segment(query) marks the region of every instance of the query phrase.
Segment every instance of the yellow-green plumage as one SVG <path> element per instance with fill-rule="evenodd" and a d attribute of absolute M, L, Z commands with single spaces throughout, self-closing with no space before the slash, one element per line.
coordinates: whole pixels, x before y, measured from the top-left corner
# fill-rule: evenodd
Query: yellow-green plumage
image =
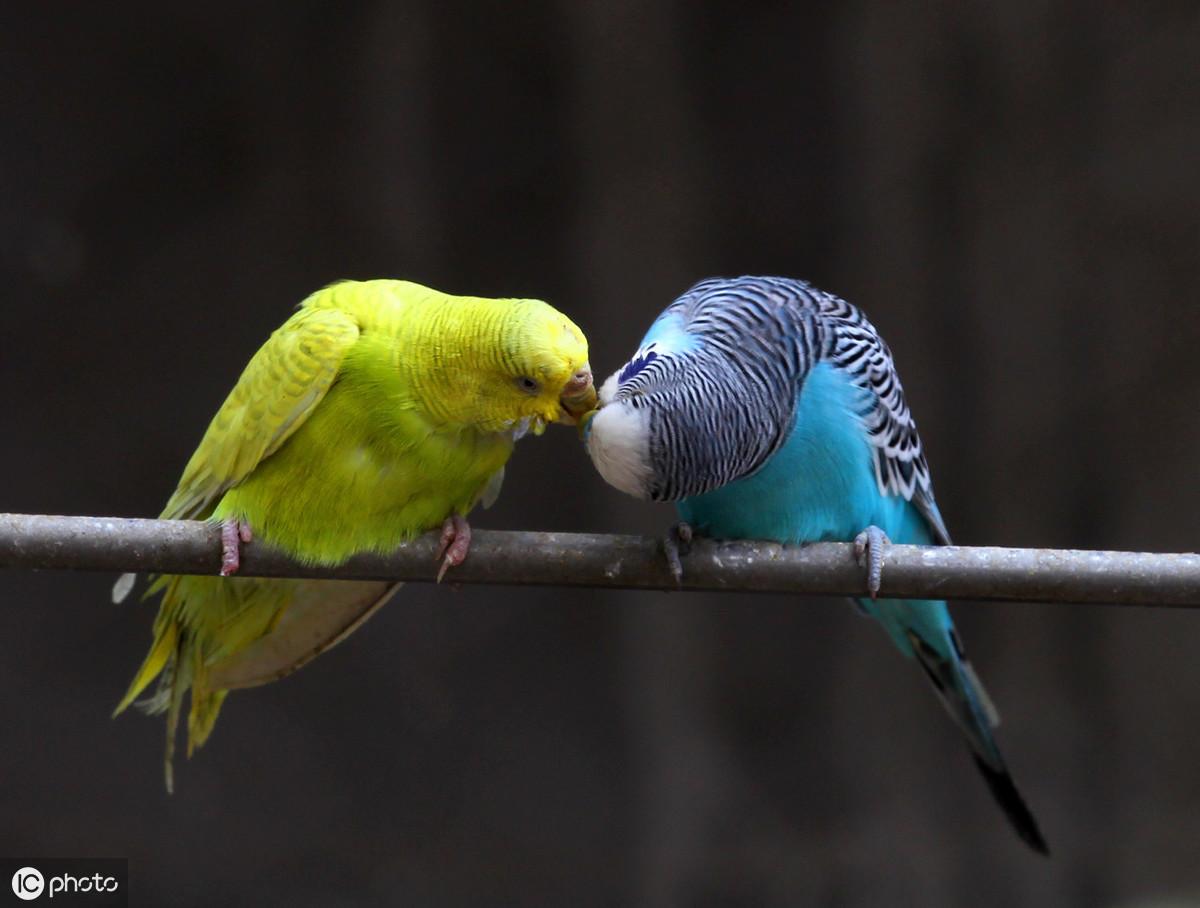
<path fill-rule="evenodd" d="M 586 338 L 572 322 L 542 301 L 453 297 L 409 282 L 381 280 L 338 283 L 311 296 L 255 355 L 209 427 L 161 517 L 244 521 L 259 539 L 305 562 L 335 565 L 362 551 L 388 552 L 401 541 L 438 526 L 450 515 L 465 515 L 482 499 L 494 496 L 516 438 L 526 430 L 539 434 L 549 421 L 573 421 L 564 404 L 564 389 L 587 365 Z M 393 589 L 389 584 L 181 576 L 163 576 L 149 590 L 163 592 L 152 648 L 116 712 L 125 709 L 157 675 L 163 676 L 155 705 L 168 710 L 168 785 L 173 734 L 185 692 L 190 688 L 189 753 L 208 737 L 225 693 L 208 682 L 238 675 L 248 647 L 263 648 L 298 598 L 305 600 L 305 615 L 342 608 L 351 619 L 316 617 L 331 626 L 310 632 L 312 656 L 354 629 Z"/>

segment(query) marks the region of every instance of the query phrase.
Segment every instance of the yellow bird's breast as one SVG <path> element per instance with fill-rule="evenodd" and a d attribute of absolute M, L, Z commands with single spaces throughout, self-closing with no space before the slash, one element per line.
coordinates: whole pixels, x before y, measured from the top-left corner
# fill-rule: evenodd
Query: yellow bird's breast
<path fill-rule="evenodd" d="M 414 535 L 438 527 L 450 514 L 468 514 L 491 478 L 507 462 L 514 446 L 511 434 L 482 433 L 468 428 L 438 428 L 416 409 L 387 414 L 386 420 L 364 406 L 362 397 L 336 384 L 302 427 L 280 449 L 258 465 L 244 481 L 226 493 L 214 511 L 214 519 L 239 518 L 250 524 L 256 537 L 309 563 L 337 564 L 362 551 L 387 552 Z"/>

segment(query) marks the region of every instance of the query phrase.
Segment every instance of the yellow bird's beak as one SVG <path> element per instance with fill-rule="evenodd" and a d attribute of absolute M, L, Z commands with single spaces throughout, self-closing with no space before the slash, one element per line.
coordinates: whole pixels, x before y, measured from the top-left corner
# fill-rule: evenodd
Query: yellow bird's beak
<path fill-rule="evenodd" d="M 595 408 L 598 400 L 592 373 L 589 366 L 585 364 L 564 386 L 560 399 L 563 414 L 558 421 L 570 425 L 578 425 L 580 418 Z"/>

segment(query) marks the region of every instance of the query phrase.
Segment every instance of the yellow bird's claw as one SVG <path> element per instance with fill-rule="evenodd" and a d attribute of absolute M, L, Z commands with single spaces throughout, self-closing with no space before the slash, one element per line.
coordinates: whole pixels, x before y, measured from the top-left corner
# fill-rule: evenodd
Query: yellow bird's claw
<path fill-rule="evenodd" d="M 436 579 L 439 584 L 449 568 L 457 566 L 464 562 L 468 554 L 471 540 L 471 530 L 466 518 L 456 514 L 449 517 L 444 521 L 438 548 L 435 558 L 442 562 Z"/>

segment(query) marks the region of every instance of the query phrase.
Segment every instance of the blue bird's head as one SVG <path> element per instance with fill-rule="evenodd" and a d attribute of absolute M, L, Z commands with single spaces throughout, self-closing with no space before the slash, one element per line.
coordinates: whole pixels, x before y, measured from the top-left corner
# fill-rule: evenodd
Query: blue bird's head
<path fill-rule="evenodd" d="M 812 311 L 801 298 L 809 290 L 803 283 L 773 278 L 738 278 L 701 281 L 675 300 L 652 324 L 636 353 L 604 383 L 599 392 L 599 406 L 581 433 L 591 459 L 603 478 L 617 489 L 639 498 L 677 501 L 708 492 L 757 470 L 780 445 L 790 428 L 798 381 L 807 367 L 805 359 L 811 349 Z"/>

